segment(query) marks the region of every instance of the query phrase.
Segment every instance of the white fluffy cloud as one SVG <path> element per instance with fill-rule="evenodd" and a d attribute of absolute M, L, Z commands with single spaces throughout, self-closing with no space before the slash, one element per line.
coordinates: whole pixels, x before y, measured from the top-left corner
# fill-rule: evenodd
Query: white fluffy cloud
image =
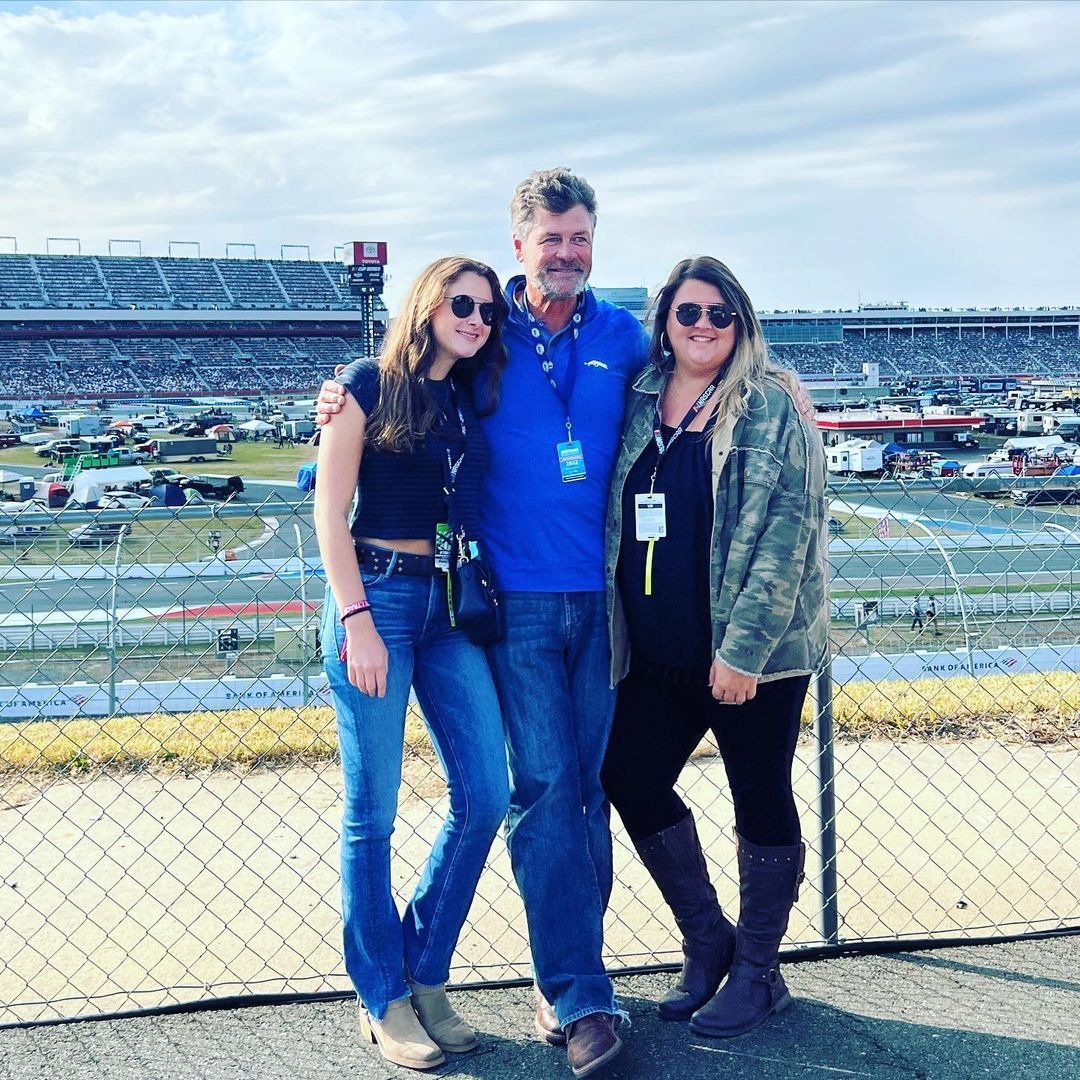
<path fill-rule="evenodd" d="M 1080 76 L 1066 43 L 1080 34 L 1080 6 L 1072 3 L 590 3 L 584 2 L 256 3 L 0 4 L 0 233 L 15 233 L 23 250 L 43 250 L 46 236 L 81 236 L 85 250 L 104 251 L 109 238 L 140 238 L 147 252 L 163 252 L 169 240 L 199 240 L 204 254 L 220 254 L 228 241 L 254 242 L 265 256 L 287 243 L 307 244 L 321 258 L 346 239 L 385 239 L 391 244 L 395 295 L 424 261 L 451 250 L 468 251 L 511 271 L 506 207 L 515 182 L 530 169 L 566 163 L 593 181 L 601 200 L 595 283 L 654 285 L 683 254 L 708 251 L 732 263 L 762 308 L 854 304 L 858 298 L 903 298 L 922 304 L 1022 304 L 1079 302 L 1072 237 L 1080 235 Z"/>

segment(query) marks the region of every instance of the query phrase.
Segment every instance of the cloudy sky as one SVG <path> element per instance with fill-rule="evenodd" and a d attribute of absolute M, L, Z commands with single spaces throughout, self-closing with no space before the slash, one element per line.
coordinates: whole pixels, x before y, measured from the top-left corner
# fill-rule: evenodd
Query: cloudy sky
<path fill-rule="evenodd" d="M 592 181 L 601 201 L 593 284 L 654 286 L 685 254 L 712 253 L 733 266 L 760 308 L 842 306 L 887 298 L 923 305 L 1030 305 L 1080 302 L 1080 2 L 886 2 L 705 3 L 557 0 L 471 0 L 460 2 L 7 3 L 0 0 L 0 234 L 15 234 L 20 251 L 45 251 L 45 237 L 77 236 L 85 252 L 105 253 L 108 239 L 139 238 L 146 254 L 164 254 L 169 241 L 200 241 L 203 255 L 221 255 L 227 242 L 254 242 L 260 256 L 277 256 L 281 244 L 305 244 L 320 258 L 346 240 L 387 240 L 392 264 L 391 307 L 419 266 L 441 254 L 466 251 L 512 271 L 507 207 L 515 182 L 532 169 L 566 164 Z"/>

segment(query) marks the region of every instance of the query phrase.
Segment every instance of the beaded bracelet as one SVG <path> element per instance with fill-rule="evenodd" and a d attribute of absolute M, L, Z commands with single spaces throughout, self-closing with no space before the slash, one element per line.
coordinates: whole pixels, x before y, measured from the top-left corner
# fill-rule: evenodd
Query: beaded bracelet
<path fill-rule="evenodd" d="M 360 600 L 349 605 L 339 614 L 339 620 L 343 625 L 348 618 L 354 615 L 371 609 L 371 604 L 366 600 Z"/>

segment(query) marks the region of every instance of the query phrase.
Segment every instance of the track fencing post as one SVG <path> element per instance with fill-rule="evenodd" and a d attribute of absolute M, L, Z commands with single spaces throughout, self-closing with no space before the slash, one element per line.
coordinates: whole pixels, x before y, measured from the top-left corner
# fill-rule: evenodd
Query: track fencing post
<path fill-rule="evenodd" d="M 836 855 L 835 768 L 833 732 L 833 708 L 831 666 L 831 659 L 817 674 L 813 683 L 815 714 L 816 767 L 820 829 L 821 874 L 819 884 L 821 896 L 821 933 L 825 943 L 836 944 L 839 940 L 839 921 Z"/>

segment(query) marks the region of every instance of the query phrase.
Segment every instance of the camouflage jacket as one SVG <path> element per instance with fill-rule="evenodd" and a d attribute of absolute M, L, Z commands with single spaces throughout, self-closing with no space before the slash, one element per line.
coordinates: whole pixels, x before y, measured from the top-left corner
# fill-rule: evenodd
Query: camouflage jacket
<path fill-rule="evenodd" d="M 769 680 L 817 671 L 827 656 L 829 622 L 827 600 L 826 471 L 822 441 L 814 424 L 799 415 L 784 377 L 770 374 L 752 397 L 746 416 L 721 418 L 711 440 L 714 511 L 710 561 L 712 644 L 714 655 L 737 672 Z M 608 616 L 612 648 L 611 684 L 616 685 L 630 665 L 626 623 L 615 580 L 622 532 L 623 487 L 631 468 L 652 438 L 655 403 L 667 377 L 650 366 L 640 374 L 629 391 L 619 456 L 614 471 L 606 524 L 606 576 Z"/>

